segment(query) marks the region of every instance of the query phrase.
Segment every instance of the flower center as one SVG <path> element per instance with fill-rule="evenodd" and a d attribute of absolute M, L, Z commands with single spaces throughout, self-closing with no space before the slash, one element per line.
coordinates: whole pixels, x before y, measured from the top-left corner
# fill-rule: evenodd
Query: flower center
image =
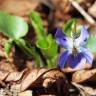
<path fill-rule="evenodd" d="M 75 47 L 73 47 L 72 52 L 72 54 L 76 56 L 78 52 L 77 48 Z"/>

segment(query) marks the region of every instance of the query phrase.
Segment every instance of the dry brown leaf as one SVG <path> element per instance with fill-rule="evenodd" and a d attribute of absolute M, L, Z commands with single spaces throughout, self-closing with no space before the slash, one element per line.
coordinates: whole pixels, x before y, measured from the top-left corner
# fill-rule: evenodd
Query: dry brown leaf
<path fill-rule="evenodd" d="M 48 89 L 49 94 L 50 93 L 54 92 L 53 93 L 58 95 L 59 96 L 64 96 L 62 95 L 68 96 L 69 92 L 68 93 L 69 87 L 69 85 L 64 73 L 62 73 L 64 72 L 59 69 L 51 69 L 47 71 L 42 74 L 35 82 L 36 84 L 35 85 L 38 89 L 38 86 L 40 86 L 46 89 Z M 54 85 L 55 87 L 57 89 L 54 89 Z"/>
<path fill-rule="evenodd" d="M 45 90 L 49 90 L 46 92 L 52 93 L 53 92 L 55 94 L 66 94 L 66 96 L 68 95 L 68 92 L 69 86 L 68 81 L 67 81 L 65 76 L 63 72 L 64 71 L 62 71 L 58 69 L 49 69 L 51 70 L 43 69 L 39 69 L 41 70 L 34 69 L 36 70 L 32 70 L 25 78 L 25 79 L 22 80 L 21 85 L 21 91 L 20 89 L 21 92 L 29 88 L 30 86 L 31 89 L 38 88 L 36 89 L 41 88 L 41 89 L 44 88 Z M 61 90 L 65 90 L 66 88 L 67 91 L 62 91 L 61 93 Z M 55 90 L 53 86 L 57 87 L 56 88 Z"/>
<path fill-rule="evenodd" d="M 72 81 L 75 82 L 80 83 L 89 81 L 93 81 L 94 80 L 95 82 L 96 78 L 96 69 L 91 69 L 93 70 L 83 70 L 75 72 L 72 77 Z"/>
<path fill-rule="evenodd" d="M 28 69 L 26 69 L 21 72 L 11 72 L 8 76 L 5 81 L 8 82 L 15 81 L 15 82 L 21 79 L 23 75 L 26 71 Z"/>
<path fill-rule="evenodd" d="M 29 75 L 28 73 L 26 77 L 25 75 L 25 79 L 22 80 L 21 85 L 21 91 L 23 91 L 27 89 L 28 87 L 32 85 L 32 83 L 34 83 L 37 78 L 46 71 L 48 70 L 46 69 L 33 69 L 30 73 L 29 71 Z"/>
<path fill-rule="evenodd" d="M 84 94 L 86 95 L 79 95 L 82 96 L 96 96 L 96 88 L 94 88 L 84 85 L 78 84 L 74 82 L 71 83 L 74 85 L 78 90 L 79 88 L 80 93 Z"/>
<path fill-rule="evenodd" d="M 31 90 L 27 90 L 27 91 L 22 92 L 17 95 L 19 96 L 32 96 L 32 91 Z"/>
<path fill-rule="evenodd" d="M 9 87 L 13 90 L 16 90 L 17 94 L 19 92 L 23 92 L 24 91 L 30 88 L 32 89 L 37 88 L 36 91 L 39 88 L 43 89 L 42 88 L 47 90 L 50 94 L 66 94 L 66 96 L 68 96 L 69 85 L 63 72 L 64 71 L 62 71 L 59 69 L 50 69 L 50 70 L 43 68 L 39 69 L 35 69 L 31 70 L 31 71 L 26 69 L 21 72 L 14 72 L 14 71 L 9 73 L 4 81 L 5 82 L 11 86 Z M 68 91 L 62 91 L 61 93 L 61 90 L 65 90 L 65 89 Z M 53 86 L 57 87 L 56 88 L 55 90 Z M 22 96 L 23 96 L 23 95 L 21 95 L 21 93 L 20 94 L 20 96 Z M 25 93 L 24 94 L 24 95 L 25 96 L 26 96 Z M 32 94 L 28 95 L 30 96 Z M 15 82 L 12 82 L 13 81 Z M 18 81 L 20 82 L 17 82 Z M 6 85 L 5 86 L 6 88 Z"/>
<path fill-rule="evenodd" d="M 10 72 L 6 71 L 0 70 L 0 80 L 2 81 L 8 76 Z"/>
<path fill-rule="evenodd" d="M 43 85 L 45 88 L 49 87 L 49 86 L 58 80 L 61 79 L 65 80 L 65 76 L 63 72 L 57 69 L 53 69 L 55 70 L 50 70 L 46 72 L 45 73 L 42 77 L 44 81 L 43 84 Z"/>

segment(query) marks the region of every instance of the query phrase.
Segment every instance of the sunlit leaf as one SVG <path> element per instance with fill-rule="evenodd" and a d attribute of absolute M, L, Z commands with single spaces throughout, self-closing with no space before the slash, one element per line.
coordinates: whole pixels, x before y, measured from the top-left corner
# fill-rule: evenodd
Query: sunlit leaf
<path fill-rule="evenodd" d="M 50 45 L 49 44 L 45 39 L 39 39 L 41 40 L 37 40 L 36 45 L 38 48 L 43 49 L 48 49 Z"/>
<path fill-rule="evenodd" d="M 70 20 L 64 25 L 63 26 L 63 32 L 69 37 L 74 38 L 74 34 L 74 32 L 76 36 L 75 37 L 77 37 L 80 33 L 82 26 L 78 25 L 76 25 L 77 21 L 78 20 L 74 18 Z"/>
<path fill-rule="evenodd" d="M 51 34 L 49 34 L 47 38 L 47 40 L 50 45 L 51 46 L 47 49 L 43 50 L 46 55 L 46 56 L 51 58 L 55 56 L 56 54 L 57 56 L 58 50 L 58 46 L 56 42 L 53 38 Z"/>
<path fill-rule="evenodd" d="M 0 32 L 2 32 L 2 33 L 10 38 L 15 39 L 17 39 L 26 35 L 28 31 L 28 26 L 26 22 L 24 22 L 24 20 L 20 17 L 8 15 L 7 13 L 0 12 Z"/>
<path fill-rule="evenodd" d="M 36 45 L 39 49 L 40 48 L 41 51 L 45 57 L 48 65 L 47 64 L 47 68 L 49 66 L 51 68 L 53 68 L 53 66 L 56 66 L 56 62 L 55 62 L 57 58 L 54 58 L 57 56 L 58 52 L 58 46 L 53 38 L 51 34 L 47 36 L 45 31 L 44 30 L 44 29 L 41 18 L 40 17 L 37 13 L 33 11 L 30 15 L 31 22 L 35 30 L 37 38 Z"/>
<path fill-rule="evenodd" d="M 30 15 L 31 22 L 35 30 L 36 34 L 36 35 L 38 39 L 45 38 L 46 36 L 42 22 L 42 21 L 39 15 L 37 15 L 39 14 L 34 11 L 32 11 Z"/>
<path fill-rule="evenodd" d="M 45 55 L 45 57 L 49 57 L 48 58 L 50 57 L 51 58 L 57 54 L 58 46 L 53 38 L 51 34 L 49 34 L 46 39 L 47 39 L 47 42 L 43 39 L 37 41 L 36 44 L 38 48 L 40 48 Z"/>
<path fill-rule="evenodd" d="M 63 32 L 69 37 L 73 38 L 73 33 L 71 32 L 75 31 L 74 28 L 74 24 L 76 24 L 77 19 L 74 18 L 74 19 L 69 20 L 63 27 Z"/>

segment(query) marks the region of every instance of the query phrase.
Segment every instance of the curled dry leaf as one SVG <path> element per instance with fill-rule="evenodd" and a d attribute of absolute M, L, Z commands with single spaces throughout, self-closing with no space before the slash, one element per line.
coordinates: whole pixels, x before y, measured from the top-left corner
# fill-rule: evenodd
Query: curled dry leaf
<path fill-rule="evenodd" d="M 94 81 L 96 81 L 96 69 L 91 69 L 93 70 L 83 70 L 75 72 L 72 77 L 72 81 L 75 82 L 80 83 L 87 82 L 91 81 L 89 82 Z"/>
<path fill-rule="evenodd" d="M 42 77 L 44 81 L 43 84 L 44 87 L 46 88 L 50 86 L 50 84 L 51 84 L 58 81 L 60 79 L 64 80 L 64 82 L 67 82 L 65 78 L 65 77 L 64 73 L 60 70 L 56 69 L 53 69 L 49 70 L 46 72 L 45 73 Z"/>
<path fill-rule="evenodd" d="M 47 89 L 50 89 L 50 94 L 51 92 L 51 91 L 55 91 L 54 95 L 55 94 L 58 96 L 68 96 L 69 92 L 69 85 L 64 73 L 62 73 L 64 72 L 59 69 L 51 69 L 47 71 L 43 74 L 42 74 L 40 78 L 43 78 L 40 80 L 44 79 L 43 80 L 42 86 Z M 56 89 L 54 90 L 54 86 Z M 39 78 L 38 79 L 39 81 Z"/>
<path fill-rule="evenodd" d="M 31 84 L 35 84 L 34 83 L 38 77 L 46 71 L 48 70 L 46 69 L 42 69 L 44 68 L 40 69 L 34 69 L 30 72 L 26 74 L 21 83 L 21 91 L 23 91 L 27 89 L 29 87 L 33 85 Z"/>
<path fill-rule="evenodd" d="M 26 69 L 20 72 L 3 72 L 1 69 L 0 73 L 1 77 L 2 75 L 1 80 L 4 80 L 2 81 L 7 83 L 6 84 L 9 84 L 11 90 L 15 90 L 17 94 L 18 93 L 19 93 L 21 94 L 18 95 L 23 96 L 22 93 L 19 92 L 22 92 L 28 90 L 29 88 L 33 90 L 35 89 L 36 90 L 40 91 L 42 94 L 41 90 L 43 90 L 44 92 L 44 93 L 48 94 L 44 91 L 44 90 L 48 90 L 46 91 L 50 94 L 58 94 L 58 96 L 68 96 L 69 92 L 69 85 L 63 72 L 64 71 L 62 71 L 59 69 L 50 69 L 50 70 L 43 68 L 39 69 L 35 69 L 31 70 L 31 71 Z M 26 93 L 24 93 L 24 95 L 25 96 L 27 96 Z M 6 87 L 6 86 L 5 84 L 5 89 Z M 30 94 L 30 92 L 28 93 L 29 94 Z M 41 89 L 39 90 L 37 89 Z M 62 90 L 64 91 L 61 91 Z M 29 95 L 30 96 L 32 95 Z"/>
<path fill-rule="evenodd" d="M 30 87 L 32 89 L 37 88 L 37 90 L 41 88 L 42 90 L 42 88 L 46 90 L 48 89 L 49 92 L 50 90 L 49 94 L 51 91 L 55 94 L 55 92 L 56 94 L 59 94 L 58 96 L 60 95 L 61 96 L 60 94 L 67 96 L 68 96 L 68 94 L 69 86 L 65 76 L 63 72 L 64 71 L 62 71 L 58 69 L 53 69 L 49 70 L 45 69 L 41 69 L 39 70 L 35 69 L 31 71 L 25 78 L 25 79 L 22 80 L 21 85 L 21 90 L 19 91 L 23 91 L 29 88 Z M 66 89 L 68 91 L 63 91 Z M 56 88 L 55 90 L 54 87 L 55 85 L 55 89 Z M 57 88 L 57 93 L 56 92 L 56 91 Z M 62 92 L 60 91 L 63 90 Z"/>

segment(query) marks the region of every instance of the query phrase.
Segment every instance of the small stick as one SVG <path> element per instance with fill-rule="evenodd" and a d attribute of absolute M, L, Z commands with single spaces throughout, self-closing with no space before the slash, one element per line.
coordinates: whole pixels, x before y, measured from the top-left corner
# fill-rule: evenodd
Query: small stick
<path fill-rule="evenodd" d="M 89 23 L 94 24 L 95 24 L 95 20 L 82 8 L 77 2 L 73 0 L 69 0 L 73 6 L 74 7 L 80 12 Z"/>

